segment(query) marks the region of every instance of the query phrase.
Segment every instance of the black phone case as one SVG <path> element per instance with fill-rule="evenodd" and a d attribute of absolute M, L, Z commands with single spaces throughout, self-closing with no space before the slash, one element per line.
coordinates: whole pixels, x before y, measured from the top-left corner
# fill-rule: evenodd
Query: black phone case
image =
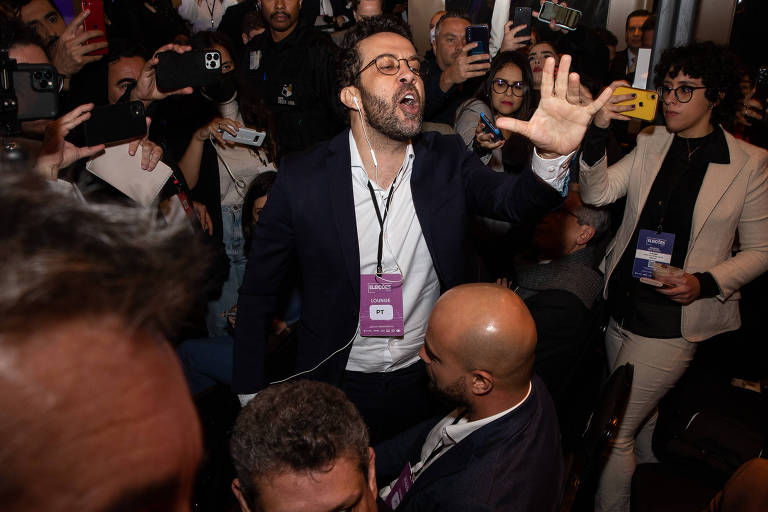
<path fill-rule="evenodd" d="M 213 84 L 221 79 L 221 52 L 210 50 L 193 50 L 182 54 L 171 51 L 163 52 L 158 55 L 159 62 L 156 68 L 156 79 L 158 88 L 165 91 L 178 89 L 190 86 L 197 87 Z"/>
<path fill-rule="evenodd" d="M 48 64 L 18 64 L 13 72 L 13 85 L 18 107 L 17 119 L 21 121 L 25 120 L 50 119 L 57 117 L 58 113 L 59 91 L 59 76 L 55 68 Z"/>
<path fill-rule="evenodd" d="M 474 55 L 489 54 L 489 30 L 487 25 L 480 26 L 479 24 L 466 27 L 465 32 L 465 36 L 467 44 L 474 42 L 479 42 L 476 47 L 469 51 L 469 55 Z"/>
<path fill-rule="evenodd" d="M 516 35 L 516 37 L 527 37 L 531 35 L 532 8 L 528 7 L 514 7 L 513 26 L 526 25 L 526 28 L 520 31 Z"/>
<path fill-rule="evenodd" d="M 91 117 L 87 120 L 73 129 L 66 138 L 70 142 L 79 147 L 107 144 L 142 137 L 146 134 L 147 128 L 143 103 L 138 101 L 127 103 L 120 103 L 94 108 L 91 112 Z"/>

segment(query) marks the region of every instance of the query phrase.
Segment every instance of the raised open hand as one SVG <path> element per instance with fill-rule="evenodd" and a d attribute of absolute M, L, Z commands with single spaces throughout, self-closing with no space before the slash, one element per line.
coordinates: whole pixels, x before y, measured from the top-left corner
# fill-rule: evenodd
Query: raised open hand
<path fill-rule="evenodd" d="M 550 158 L 571 153 L 579 146 L 592 118 L 608 100 L 611 94 L 610 88 L 605 89 L 595 101 L 585 101 L 579 97 L 580 83 L 578 74 L 569 72 L 571 60 L 570 55 L 562 55 L 556 80 L 554 78 L 555 60 L 549 57 L 545 62 L 541 86 L 541 101 L 529 122 L 503 116 L 497 119 L 497 127 L 521 134 L 526 137 L 535 145 L 540 156 Z"/>

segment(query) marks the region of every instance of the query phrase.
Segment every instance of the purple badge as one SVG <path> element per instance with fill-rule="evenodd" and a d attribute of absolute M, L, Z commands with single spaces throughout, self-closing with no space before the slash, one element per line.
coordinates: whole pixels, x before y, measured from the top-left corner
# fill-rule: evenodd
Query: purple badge
<path fill-rule="evenodd" d="M 396 510 L 402 502 L 403 498 L 413 484 L 413 478 L 410 463 L 406 464 L 406 465 L 384 501 L 386 505 L 390 507 L 391 510 Z"/>
<path fill-rule="evenodd" d="M 362 274 L 361 278 L 360 293 L 360 331 L 362 336 L 379 337 L 395 337 L 404 335 L 404 324 L 402 286 L 402 276 L 398 274 L 383 274 L 379 276 L 372 274 Z"/>

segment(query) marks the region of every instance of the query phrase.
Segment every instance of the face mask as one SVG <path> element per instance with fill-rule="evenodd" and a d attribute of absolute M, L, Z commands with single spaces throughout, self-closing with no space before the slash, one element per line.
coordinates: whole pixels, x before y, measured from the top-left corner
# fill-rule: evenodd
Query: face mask
<path fill-rule="evenodd" d="M 430 44 L 434 44 L 435 40 L 435 27 L 434 27 L 430 29 L 429 37 L 430 43 Z"/>
<path fill-rule="evenodd" d="M 235 73 L 231 71 L 222 75 L 222 79 L 217 83 L 206 86 L 202 88 L 202 93 L 213 101 L 219 103 L 226 103 L 234 97 L 237 89 L 237 82 Z"/>

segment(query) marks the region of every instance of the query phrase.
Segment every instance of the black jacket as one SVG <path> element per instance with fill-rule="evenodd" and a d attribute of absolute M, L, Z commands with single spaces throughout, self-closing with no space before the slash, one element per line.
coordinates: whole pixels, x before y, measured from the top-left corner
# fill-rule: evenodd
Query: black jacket
<path fill-rule="evenodd" d="M 550 396 L 541 380 L 534 375 L 531 392 L 527 399 L 514 410 L 473 432 L 428 466 L 405 495 L 397 512 L 430 511 L 478 511 L 553 512 L 559 509 L 564 475 L 557 418 Z M 431 430 L 441 418 L 435 418 L 416 426 L 393 439 L 375 446 L 376 458 L 376 473 L 389 481 L 396 478 L 407 462 L 414 464 L 420 460 L 422 447 Z"/>
<path fill-rule="evenodd" d="M 337 115 L 336 70 L 338 49 L 327 34 L 322 33 L 312 27 L 298 26 L 289 36 L 279 42 L 274 42 L 268 31 L 250 42 L 245 53 L 241 69 L 249 83 L 263 99 L 267 107 L 272 113 L 276 123 L 281 154 L 307 148 L 317 142 L 331 138 L 341 129 L 340 119 Z M 251 62 L 258 65 L 251 70 Z"/>
<path fill-rule="evenodd" d="M 345 346 L 357 330 L 360 300 L 360 262 L 350 162 L 349 131 L 345 130 L 331 141 L 317 146 L 310 151 L 284 158 L 277 179 L 255 229 L 244 280 L 239 295 L 239 311 L 235 336 L 233 389 L 239 393 L 251 393 L 267 385 L 264 369 L 265 335 L 283 277 L 290 271 L 291 254 L 297 257 L 303 288 L 302 312 L 298 328 L 299 340 L 295 371 L 308 371 L 333 353 L 337 353 L 307 377 L 338 385 L 345 369 L 351 345 Z M 467 281 L 465 259 L 467 246 L 466 227 L 472 213 L 514 222 L 533 222 L 561 203 L 561 195 L 527 169 L 516 180 L 509 174 L 492 172 L 473 153 L 467 152 L 460 136 L 440 136 L 433 132 L 419 135 L 412 141 L 415 157 L 410 181 L 414 206 L 442 291 Z"/>

